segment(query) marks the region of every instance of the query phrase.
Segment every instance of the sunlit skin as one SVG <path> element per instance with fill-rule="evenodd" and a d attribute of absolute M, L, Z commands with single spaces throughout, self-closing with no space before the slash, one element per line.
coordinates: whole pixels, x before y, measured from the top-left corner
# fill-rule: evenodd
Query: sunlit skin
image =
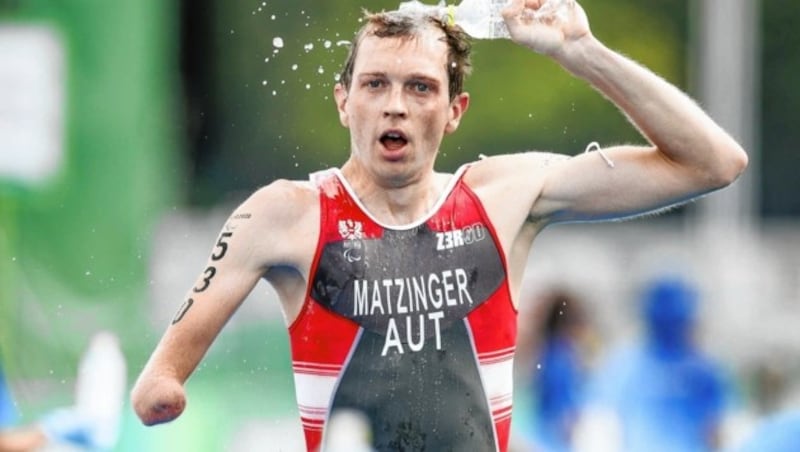
<path fill-rule="evenodd" d="M 643 67 L 606 47 L 592 35 L 583 8 L 575 2 L 562 20 L 533 21 L 531 13 L 539 8 L 543 0 L 511 0 L 503 15 L 514 43 L 546 56 L 608 98 L 641 131 L 645 144 L 603 147 L 604 157 L 577 149 L 567 150 L 576 157 L 548 152 L 521 152 L 497 155 L 471 163 L 462 180 L 478 197 L 496 234 L 505 261 L 512 300 L 516 305 L 533 240 L 548 225 L 565 222 L 617 219 L 650 212 L 717 190 L 732 183 L 747 166 L 747 156 L 740 146 L 684 93 Z M 449 95 L 446 68 L 446 48 L 441 31 L 429 26 L 408 39 L 365 37 L 357 53 L 351 86 L 336 85 L 334 93 L 340 121 L 350 134 L 351 155 L 342 167 L 343 174 L 371 215 L 386 225 L 407 225 L 425 218 L 454 176 L 433 171 L 443 137 L 455 131 L 470 104 L 468 94 Z M 194 300 L 165 333 L 133 388 L 132 405 L 146 425 L 172 421 L 186 408 L 185 383 L 228 320 L 261 279 L 266 279 L 277 292 L 287 324 L 291 324 L 301 311 L 306 296 L 320 230 L 320 189 L 307 181 L 278 180 L 258 190 L 232 213 L 205 268 L 186 297 Z M 532 85 L 519 93 L 522 102 L 528 90 L 543 89 Z M 487 151 L 474 148 L 472 155 Z"/>
<path fill-rule="evenodd" d="M 351 156 L 343 166 L 342 171 L 368 205 L 377 208 L 391 199 L 402 204 L 407 198 L 426 199 L 408 218 L 421 215 L 438 196 L 440 182 L 433 171 L 434 164 L 443 136 L 455 131 L 469 104 L 469 96 L 465 93 L 458 94 L 452 101 L 448 93 L 447 50 L 442 31 L 427 26 L 419 36 L 411 38 L 382 38 L 368 36 L 362 41 L 354 68 L 352 85 L 349 90 L 340 84 L 335 87 L 335 96 L 341 124 L 349 129 L 351 138 Z M 386 137 L 400 138 L 395 141 Z"/>

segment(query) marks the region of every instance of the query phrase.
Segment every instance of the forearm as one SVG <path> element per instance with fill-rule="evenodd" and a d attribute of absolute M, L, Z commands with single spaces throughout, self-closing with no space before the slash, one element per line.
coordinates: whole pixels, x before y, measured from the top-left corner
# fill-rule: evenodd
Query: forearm
<path fill-rule="evenodd" d="M 208 335 L 208 329 L 186 325 L 173 325 L 167 331 L 141 373 L 131 393 L 131 402 L 135 411 L 145 425 L 152 425 L 171 421 L 182 413 L 187 402 L 183 385 L 196 368 L 214 339 L 214 334 Z"/>
<path fill-rule="evenodd" d="M 567 44 L 551 56 L 567 70 L 588 82 L 620 108 L 651 143 L 671 161 L 706 172 L 708 176 L 731 180 L 740 172 L 746 157 L 739 145 L 700 108 L 695 102 L 677 88 L 637 63 L 609 49 L 589 34 L 580 39 Z"/>

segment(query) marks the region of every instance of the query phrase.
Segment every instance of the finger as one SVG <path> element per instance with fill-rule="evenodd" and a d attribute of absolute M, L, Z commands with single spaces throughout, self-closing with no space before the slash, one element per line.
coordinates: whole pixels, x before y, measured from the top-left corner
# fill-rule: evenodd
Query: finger
<path fill-rule="evenodd" d="M 526 6 L 526 0 L 510 0 L 506 6 L 501 12 L 502 15 L 505 20 L 508 20 L 512 18 L 517 17 L 523 12 Z"/>

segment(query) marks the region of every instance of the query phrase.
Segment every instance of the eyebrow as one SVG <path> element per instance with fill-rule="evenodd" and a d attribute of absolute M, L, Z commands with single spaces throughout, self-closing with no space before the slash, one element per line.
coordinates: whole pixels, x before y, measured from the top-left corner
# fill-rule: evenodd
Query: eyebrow
<path fill-rule="evenodd" d="M 360 79 L 361 78 L 381 77 L 385 77 L 387 76 L 386 72 L 377 71 L 373 71 L 371 72 L 367 72 L 356 74 L 356 77 Z"/>
<path fill-rule="evenodd" d="M 439 84 L 442 82 L 436 78 L 429 75 L 424 74 L 420 73 L 412 73 L 405 77 L 408 80 L 418 80 L 427 82 L 433 84 Z M 387 72 L 377 71 L 371 71 L 358 74 L 356 76 L 357 79 L 370 78 L 375 77 L 379 77 L 388 78 Z"/>

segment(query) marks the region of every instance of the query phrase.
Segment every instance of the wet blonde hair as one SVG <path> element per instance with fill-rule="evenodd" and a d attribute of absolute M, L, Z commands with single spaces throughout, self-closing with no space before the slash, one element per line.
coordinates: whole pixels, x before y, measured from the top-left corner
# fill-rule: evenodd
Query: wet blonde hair
<path fill-rule="evenodd" d="M 429 14 L 413 14 L 394 10 L 374 13 L 365 10 L 363 18 L 365 23 L 358 31 L 351 46 L 340 75 L 340 82 L 348 91 L 351 86 L 355 62 L 361 41 L 367 36 L 375 36 L 381 38 L 398 38 L 411 39 L 419 36 L 425 27 L 431 26 L 444 32 L 443 41 L 447 44 L 448 50 L 446 71 L 448 75 L 448 87 L 450 99 L 463 92 L 465 80 L 472 70 L 471 57 L 471 38 L 457 25 L 448 23 L 447 18 L 438 18 Z"/>

